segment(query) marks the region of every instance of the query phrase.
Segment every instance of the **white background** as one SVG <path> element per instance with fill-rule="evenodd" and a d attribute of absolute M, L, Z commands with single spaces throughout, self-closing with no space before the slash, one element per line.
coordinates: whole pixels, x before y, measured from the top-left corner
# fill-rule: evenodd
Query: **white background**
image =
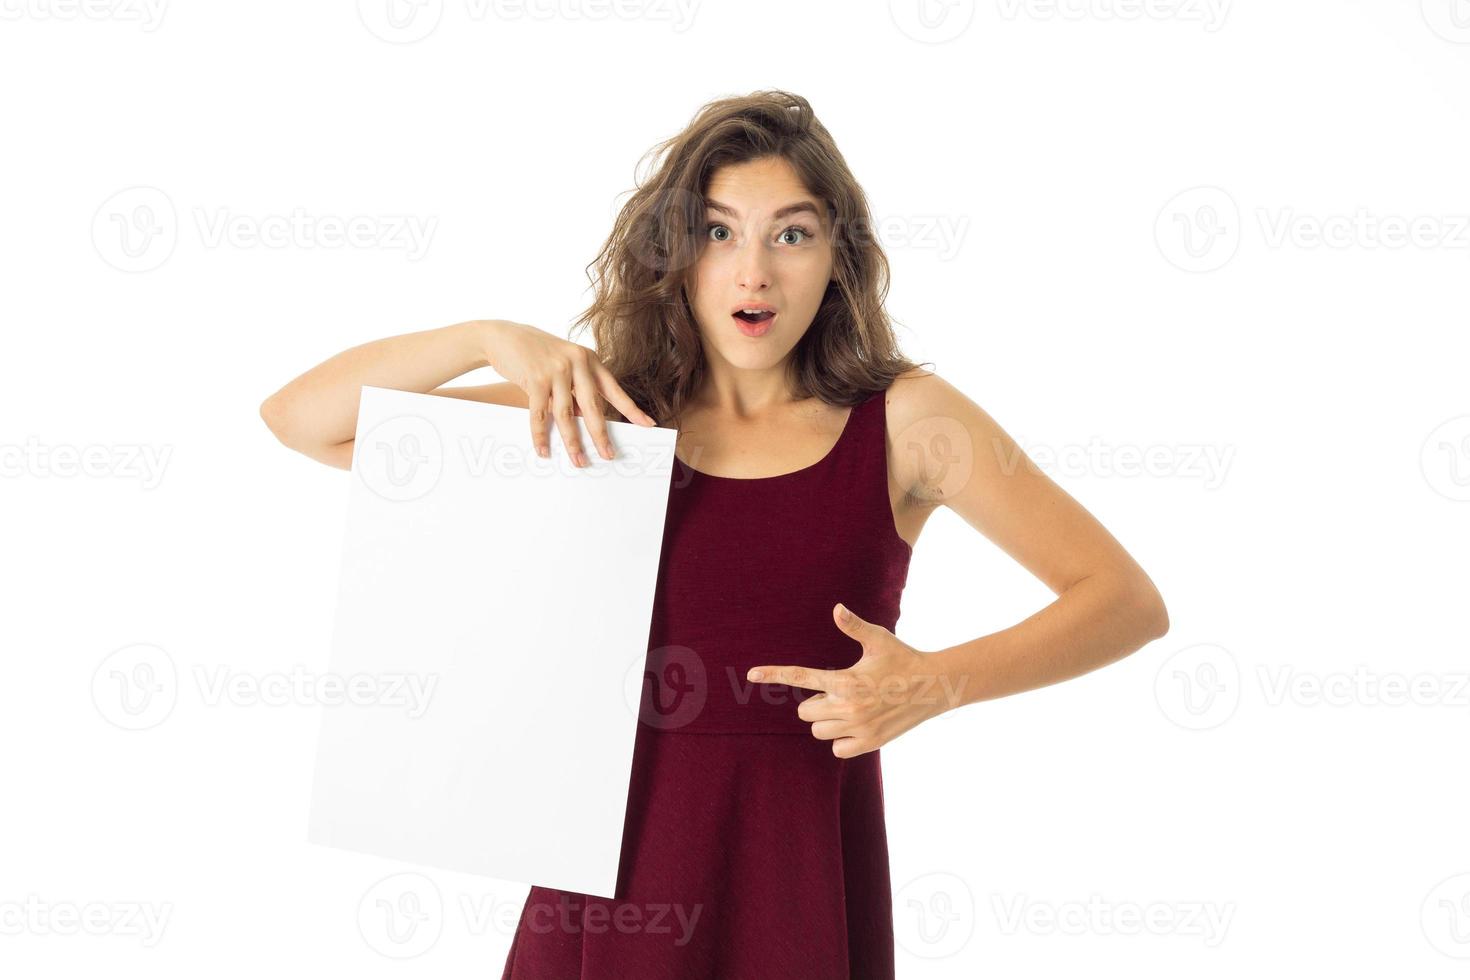
<path fill-rule="evenodd" d="M 348 475 L 281 448 L 257 417 L 259 401 L 301 371 L 349 345 L 476 317 L 508 317 L 562 333 L 590 298 L 584 274 L 644 153 L 715 97 L 780 86 L 809 97 L 869 195 L 894 271 L 890 301 L 905 347 L 986 409 L 1131 550 L 1165 593 L 1173 629 L 1136 655 L 1077 681 L 950 713 L 883 748 L 901 978 L 1333 974 L 1462 976 L 1470 953 L 1465 604 L 1470 484 L 1467 137 L 1470 5 L 1457 1 L 960 0 L 947 4 L 717 2 L 502 6 L 433 0 L 396 31 L 379 3 L 138 4 L 3 0 L 0 218 L 3 579 L 8 624 L 0 713 L 8 779 L 0 819 L 0 969 L 10 976 L 499 976 L 525 887 L 413 869 L 305 843 L 317 706 L 307 692 L 266 704 L 250 688 L 325 670 Z M 926 527 L 913 560 L 899 637 L 931 650 L 1013 625 L 1053 596 L 949 511 Z M 370 240 L 331 248 L 314 231 L 364 216 Z M 303 229 L 267 244 L 251 235 L 299 212 Z M 416 245 L 391 230 L 405 217 L 433 231 Z M 171 662 L 177 686 L 133 668 Z M 68 912 L 96 917 L 96 935 L 66 925 Z M 66 462 L 93 446 L 88 474 Z"/>

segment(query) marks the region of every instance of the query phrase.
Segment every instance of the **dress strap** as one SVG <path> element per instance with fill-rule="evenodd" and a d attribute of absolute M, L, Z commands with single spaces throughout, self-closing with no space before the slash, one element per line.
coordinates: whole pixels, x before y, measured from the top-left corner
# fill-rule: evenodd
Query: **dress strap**
<path fill-rule="evenodd" d="M 852 408 L 852 412 L 834 456 L 833 475 L 840 481 L 844 495 L 850 495 L 865 515 L 892 523 L 888 487 L 886 415 L 886 389 L 871 394 Z"/>

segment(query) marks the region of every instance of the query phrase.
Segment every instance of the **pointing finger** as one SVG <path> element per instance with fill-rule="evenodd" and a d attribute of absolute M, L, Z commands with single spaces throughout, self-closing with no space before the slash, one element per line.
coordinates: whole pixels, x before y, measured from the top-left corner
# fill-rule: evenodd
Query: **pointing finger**
<path fill-rule="evenodd" d="M 781 666 L 764 666 L 752 668 L 747 674 L 747 680 L 765 683 L 782 683 L 799 688 L 829 692 L 834 691 L 837 686 L 837 671 L 799 666 L 783 665 Z"/>

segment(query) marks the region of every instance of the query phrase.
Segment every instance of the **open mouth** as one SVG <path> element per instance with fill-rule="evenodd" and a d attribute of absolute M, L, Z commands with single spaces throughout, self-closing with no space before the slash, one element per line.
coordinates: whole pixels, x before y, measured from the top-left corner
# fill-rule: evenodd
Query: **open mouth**
<path fill-rule="evenodd" d="M 733 314 L 736 318 L 748 323 L 755 324 L 764 322 L 774 317 L 774 311 L 768 310 L 761 310 L 757 311 L 737 311 Z"/>

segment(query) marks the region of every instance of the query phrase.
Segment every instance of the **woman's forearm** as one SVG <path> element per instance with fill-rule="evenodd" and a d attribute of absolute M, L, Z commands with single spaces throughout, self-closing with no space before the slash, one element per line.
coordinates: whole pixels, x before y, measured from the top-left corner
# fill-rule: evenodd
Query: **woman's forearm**
<path fill-rule="evenodd" d="M 1122 658 L 1168 632 L 1168 616 L 1161 597 L 1151 582 L 1134 576 L 1100 573 L 1088 577 L 1067 588 L 1049 605 L 1015 626 L 929 654 L 938 674 L 944 709 L 1019 693 L 1073 678 Z"/>
<path fill-rule="evenodd" d="M 354 438 L 361 386 L 366 385 L 426 393 L 476 368 L 487 366 L 491 338 L 504 320 L 476 320 L 379 339 L 344 350 L 293 379 L 263 402 L 260 414 L 283 444 L 335 445 Z"/>

